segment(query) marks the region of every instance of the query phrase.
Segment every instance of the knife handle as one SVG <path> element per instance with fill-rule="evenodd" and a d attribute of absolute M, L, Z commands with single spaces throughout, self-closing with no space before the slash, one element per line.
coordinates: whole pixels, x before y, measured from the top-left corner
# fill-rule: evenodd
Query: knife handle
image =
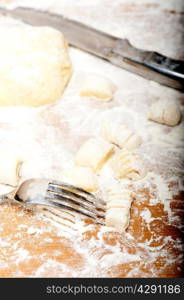
<path fill-rule="evenodd" d="M 112 63 L 121 67 L 129 71 L 131 71 L 145 78 L 156 81 L 167 86 L 169 86 L 179 90 L 184 91 L 184 61 L 172 59 L 162 55 L 156 52 L 148 51 L 144 51 L 137 48 L 133 47 L 127 39 L 117 39 L 115 46 L 109 53 L 108 58 Z"/>

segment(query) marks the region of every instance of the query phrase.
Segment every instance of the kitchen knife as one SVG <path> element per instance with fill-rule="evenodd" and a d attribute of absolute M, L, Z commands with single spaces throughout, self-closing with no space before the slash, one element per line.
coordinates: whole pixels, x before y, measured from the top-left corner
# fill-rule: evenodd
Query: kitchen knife
<path fill-rule="evenodd" d="M 127 39 L 121 39 L 97 30 L 79 22 L 65 18 L 61 15 L 48 12 L 49 11 L 36 10 L 32 8 L 19 7 L 11 10 L 7 10 L 3 8 L 0 8 L 0 12 L 4 14 L 8 14 L 12 17 L 17 18 L 32 25 L 41 26 L 51 26 L 61 31 L 71 45 L 81 49 L 104 59 L 126 70 L 141 76 L 149 80 L 155 81 L 159 83 L 179 90 L 184 91 L 184 61 L 172 59 L 164 56 L 156 52 L 140 50 L 140 49 L 133 47 Z"/>

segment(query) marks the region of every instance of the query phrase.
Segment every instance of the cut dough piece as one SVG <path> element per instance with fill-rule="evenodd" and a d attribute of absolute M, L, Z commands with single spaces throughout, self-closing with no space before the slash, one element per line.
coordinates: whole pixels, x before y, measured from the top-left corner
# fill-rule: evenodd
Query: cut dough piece
<path fill-rule="evenodd" d="M 135 149 L 136 148 L 140 145 L 142 141 L 141 137 L 125 126 L 126 125 L 121 124 L 114 119 L 113 121 L 111 120 L 105 120 L 102 122 L 101 131 L 102 137 L 108 141 L 108 142 L 113 143 L 121 148 L 126 148 L 129 150 Z"/>
<path fill-rule="evenodd" d="M 1 184 L 5 184 L 13 186 L 17 186 L 19 178 L 19 170 L 21 165 L 21 161 L 20 160 L 13 152 L 13 149 L 12 152 L 5 150 L 7 151 L 0 152 L 0 182 Z"/>
<path fill-rule="evenodd" d="M 78 151 L 76 157 L 75 161 L 77 165 L 90 168 L 96 171 L 100 169 L 108 158 L 110 157 L 113 152 L 113 146 L 105 141 L 101 139 L 97 138 L 91 138 L 85 142 Z"/>
<path fill-rule="evenodd" d="M 127 204 L 129 207 L 132 201 L 132 193 L 127 189 L 120 187 L 118 188 L 112 188 L 107 190 L 107 196 L 106 200 L 108 207 L 109 205 L 112 206 L 114 202 L 115 203 L 119 203 L 121 206 L 122 207 L 127 207 Z"/>
<path fill-rule="evenodd" d="M 126 201 L 126 200 L 120 198 L 120 200 L 116 200 L 108 202 L 107 205 L 107 209 L 114 208 L 118 208 L 118 207 L 122 208 L 126 208 L 128 210 L 130 209 L 132 200 L 130 202 L 130 199 Z"/>
<path fill-rule="evenodd" d="M 130 213 L 130 209 L 133 198 L 132 197 L 132 193 L 128 190 L 121 187 L 119 188 L 114 188 L 107 190 L 107 200 L 106 198 L 107 205 L 106 222 L 107 226 L 111 226 L 117 229 L 118 231 L 123 232 L 127 227 L 129 223 Z M 121 212 L 116 212 L 119 210 Z"/>
<path fill-rule="evenodd" d="M 35 27 L 23 24 L 21 25 L 1 25 L 0 30 L 0 105 L 5 106 L 37 106 L 47 104 L 56 101 L 61 96 L 68 81 L 71 75 L 71 65 L 68 54 L 68 46 L 61 32 L 48 27 Z"/>
<path fill-rule="evenodd" d="M 124 232 L 127 227 L 129 223 L 129 210 L 126 209 L 126 208 L 114 207 L 116 208 L 111 208 L 107 210 L 106 215 L 106 226 L 115 228 L 115 229 L 121 233 Z"/>
<path fill-rule="evenodd" d="M 171 126 L 174 126 L 178 124 L 181 118 L 181 113 L 180 108 L 178 103 L 172 100 L 163 100 L 161 99 L 152 105 L 148 114 L 148 119 L 163 124 Z"/>
<path fill-rule="evenodd" d="M 96 98 L 100 99 L 104 101 L 109 101 L 112 99 L 113 95 L 116 90 L 116 87 L 114 83 L 109 79 L 100 75 L 96 74 L 89 74 L 91 75 L 87 75 L 85 79 L 81 88 L 80 95 L 80 96 L 85 97 Z"/>
<path fill-rule="evenodd" d="M 115 154 L 110 163 L 112 169 L 116 178 L 119 179 L 124 178 L 128 178 L 134 180 L 139 180 L 146 176 L 146 171 L 145 167 L 143 163 L 140 159 L 137 154 L 126 150 L 121 150 Z"/>
<path fill-rule="evenodd" d="M 99 189 L 96 177 L 92 170 L 88 168 L 81 167 L 75 166 L 73 166 L 69 168 L 64 172 L 64 180 L 68 183 L 83 189 L 90 192 L 94 192 Z"/>

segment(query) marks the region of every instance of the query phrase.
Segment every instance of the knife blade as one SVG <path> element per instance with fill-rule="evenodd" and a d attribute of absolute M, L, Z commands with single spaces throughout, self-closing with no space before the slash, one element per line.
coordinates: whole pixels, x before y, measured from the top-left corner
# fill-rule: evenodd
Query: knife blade
<path fill-rule="evenodd" d="M 69 43 L 73 46 L 81 49 L 106 60 L 117 66 L 124 68 L 126 70 L 141 76 L 149 80 L 152 80 L 172 88 L 184 91 L 184 61 L 172 59 L 164 56 L 156 52 L 148 51 L 144 51 L 133 46 L 130 43 L 127 39 L 121 39 L 88 26 L 76 21 L 68 19 L 61 15 L 48 12 L 49 11 L 36 10 L 32 8 L 20 7 L 11 10 L 7 10 L 3 8 L 0 8 L 0 12 L 10 15 L 12 17 L 17 18 L 24 22 L 34 26 L 51 26 L 61 31 Z"/>

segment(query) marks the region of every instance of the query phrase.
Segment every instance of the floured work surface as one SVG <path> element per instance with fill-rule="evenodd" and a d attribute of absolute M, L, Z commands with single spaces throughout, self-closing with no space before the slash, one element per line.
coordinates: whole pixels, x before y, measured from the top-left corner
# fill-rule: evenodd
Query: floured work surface
<path fill-rule="evenodd" d="M 183 251 L 183 169 L 184 125 L 183 120 L 178 126 L 170 127 L 152 122 L 147 120 L 147 113 L 151 104 L 162 98 L 175 99 L 181 104 L 181 109 L 183 114 L 183 95 L 173 90 L 145 80 L 80 51 L 76 49 L 71 48 L 70 52 L 74 69 L 73 77 L 62 99 L 53 105 L 36 108 L 0 108 L 0 131 L 1 149 L 12 148 L 16 153 L 20 151 L 25 157 L 26 163 L 21 170 L 21 181 L 31 177 L 47 177 L 55 179 L 62 179 L 62 171 L 69 165 L 78 149 L 86 139 L 99 134 L 99 124 L 106 110 L 110 109 L 119 118 L 123 118 L 125 124 L 138 133 L 144 141 L 137 151 L 146 164 L 148 172 L 144 179 L 134 182 L 128 180 L 124 182 L 126 186 L 136 193 L 131 209 L 130 224 L 126 233 L 121 235 L 110 228 L 97 226 L 86 220 L 85 222 L 78 217 L 73 218 L 73 231 L 58 223 L 60 219 L 52 214 L 29 209 L 16 203 L 0 204 L 0 277 L 132 277 L 182 277 Z M 58 2 L 62 12 L 69 16 L 123 37 L 127 37 L 138 46 L 159 51 L 169 56 L 182 58 L 181 36 L 177 32 L 181 31 L 183 14 L 178 0 L 176 9 L 173 0 L 161 5 L 158 1 L 135 1 L 134 5 L 126 4 L 126 1 L 117 1 L 112 6 L 111 1 L 102 1 L 87 5 L 80 1 L 75 5 L 67 5 L 68 1 L 57 1 L 57 8 L 55 1 L 39 1 L 45 7 L 58 10 Z M 79 89 L 84 77 L 91 72 L 107 75 L 117 84 L 118 90 L 113 100 L 107 103 L 98 100 L 84 99 L 79 96 Z M 106 185 L 113 186 L 115 183 L 106 169 L 102 170 L 98 177 L 100 188 L 99 196 L 103 196 L 103 190 Z M 6 186 L 1 186 L 1 194 L 9 190 Z M 1 18 L 0 23 L 13 21 L 9 19 Z M 170 45 L 165 42 L 169 32 Z M 30 5 L 31 1 L 18 1 Z M 119 24 L 120 20 L 125 22 L 125 27 Z M 139 21 L 139 26 L 132 25 Z M 168 25 L 162 27 L 162 22 Z M 155 28 L 151 25 L 154 20 Z"/>

